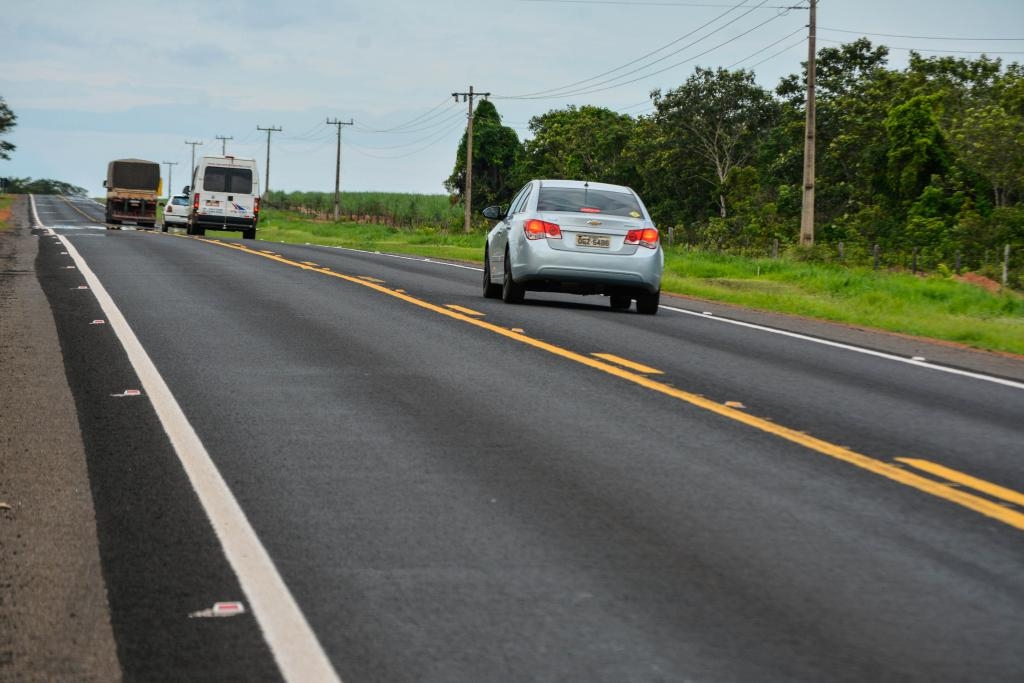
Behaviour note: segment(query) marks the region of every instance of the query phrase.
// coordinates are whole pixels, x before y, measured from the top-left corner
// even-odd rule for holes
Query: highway
[[[85,449],[112,627],[125,680],[562,681],[992,681],[1024,678],[1024,362],[897,337],[794,321],[790,329],[696,301],[665,296],[658,316],[611,311],[603,298],[531,294],[522,306],[481,298],[478,267],[326,247],[104,228],[100,206],[37,195],[38,276],[53,311]],[[245,611],[222,619],[201,613],[218,602],[239,602]]]

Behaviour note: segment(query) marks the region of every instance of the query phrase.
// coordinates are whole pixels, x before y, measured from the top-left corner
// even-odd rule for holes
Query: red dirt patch
[[[992,293],[997,293],[1002,290],[1002,286],[997,282],[989,278],[979,274],[970,272],[969,272],[954,277],[959,281],[981,287]]]

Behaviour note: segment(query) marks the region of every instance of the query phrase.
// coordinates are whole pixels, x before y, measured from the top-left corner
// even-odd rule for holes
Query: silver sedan
[[[522,303],[526,291],[551,291],[609,296],[612,309],[628,309],[635,298],[639,313],[654,314],[658,311],[664,258],[657,229],[638,195],[628,187],[593,182],[560,180],[532,180],[519,191],[508,208],[493,205],[482,212],[487,218],[498,221],[487,237],[484,262],[483,295],[489,298],[501,298],[508,303]]]

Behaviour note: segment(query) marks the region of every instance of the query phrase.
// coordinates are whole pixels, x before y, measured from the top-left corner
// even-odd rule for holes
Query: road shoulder
[[[65,375],[63,359],[50,307],[38,281],[35,266],[39,238],[31,232],[28,196],[17,197],[12,214],[14,229],[0,234],[0,429],[0,501],[8,506],[0,510],[0,679],[16,681],[116,681],[121,679],[101,568],[93,503],[75,405]]]

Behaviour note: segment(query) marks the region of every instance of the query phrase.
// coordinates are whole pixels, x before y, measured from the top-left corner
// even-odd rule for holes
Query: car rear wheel
[[[506,249],[504,263],[504,278],[502,288],[502,298],[505,303],[522,303],[525,297],[525,289],[522,285],[515,283],[511,271],[509,252]]]
[[[637,297],[637,311],[642,314],[652,315],[657,314],[660,303],[660,291],[653,293],[646,293],[642,294]]]
[[[485,251],[482,294],[486,298],[496,299],[502,297],[502,286],[495,284],[491,281],[491,273],[490,266],[489,253],[486,249]]]
[[[252,229],[244,230],[242,235],[243,239],[248,240],[254,240],[256,232],[255,228]]]

